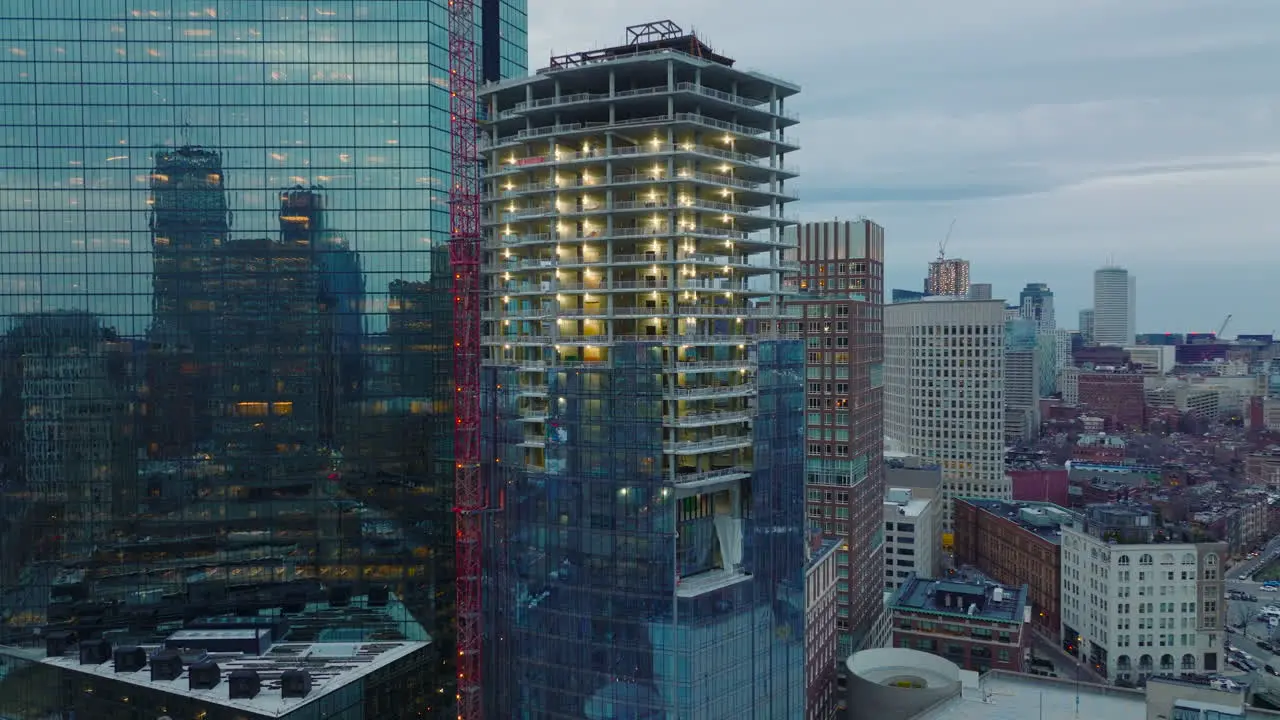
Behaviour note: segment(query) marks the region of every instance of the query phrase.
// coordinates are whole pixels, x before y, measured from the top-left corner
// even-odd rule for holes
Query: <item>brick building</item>
[[[955,555],[957,564],[970,565],[1002,583],[1027,586],[1032,625],[1047,637],[1056,639],[1060,630],[1060,526],[1068,511],[1052,503],[1014,503],[976,498],[959,498],[955,504]]]
[[[965,669],[981,672],[991,670],[1022,671],[1029,652],[1027,588],[913,577],[899,588],[890,603],[893,647],[921,650],[940,656]]]
[[[1143,374],[1128,372],[1081,372],[1077,380],[1079,403],[1093,413],[1104,417],[1110,429],[1141,429],[1145,427],[1146,411],[1146,401]]]
[[[881,507],[884,495],[883,433],[883,274],[884,230],[870,220],[808,223],[793,230],[799,274],[793,279],[797,293],[787,306],[803,320],[797,323],[806,343],[806,461],[807,515],[826,537],[840,539],[847,545],[838,552],[837,561],[844,574],[837,587],[837,628],[840,653],[846,655],[867,645],[873,627],[882,614]]]
[[[1010,468],[1007,473],[1011,480],[1013,501],[1046,502],[1064,506],[1069,505],[1069,473],[1064,467],[1053,467],[1034,466]]]
[[[838,568],[837,554],[842,544],[834,539],[827,539],[811,552],[806,573],[806,664],[806,720],[829,720],[837,715],[838,707],[836,693],[837,653],[836,630]]]

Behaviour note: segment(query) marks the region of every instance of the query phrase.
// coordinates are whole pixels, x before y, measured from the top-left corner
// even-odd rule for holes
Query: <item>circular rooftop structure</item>
[[[954,663],[929,653],[903,648],[882,648],[861,651],[850,656],[845,662],[849,677],[847,688],[850,720],[881,720],[888,717],[910,717],[945,698],[960,692],[961,685],[960,668]]]

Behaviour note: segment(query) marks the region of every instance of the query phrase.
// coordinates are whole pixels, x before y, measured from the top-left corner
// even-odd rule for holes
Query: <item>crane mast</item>
[[[454,345],[453,366],[455,390],[455,503],[457,670],[457,716],[459,720],[484,720],[481,687],[482,614],[481,599],[482,553],[482,513],[486,503],[480,472],[480,287],[480,159],[478,154],[479,122],[478,114],[475,0],[448,0],[449,81],[451,122],[450,265],[453,273],[454,317]]]

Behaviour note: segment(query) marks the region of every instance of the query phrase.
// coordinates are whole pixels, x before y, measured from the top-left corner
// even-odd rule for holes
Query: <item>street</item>
[[[1251,579],[1253,574],[1280,552],[1280,535],[1268,542],[1257,558],[1247,559],[1230,568],[1226,574],[1228,582],[1236,583],[1240,582],[1239,577],[1243,575]]]
[[[1052,662],[1058,679],[1072,681],[1077,680],[1077,671],[1079,681],[1094,684],[1107,684],[1105,679],[1094,671],[1088,663],[1078,662],[1064,651],[1058,643],[1048,639],[1036,632],[1032,631],[1031,636],[1031,644],[1034,657]]]

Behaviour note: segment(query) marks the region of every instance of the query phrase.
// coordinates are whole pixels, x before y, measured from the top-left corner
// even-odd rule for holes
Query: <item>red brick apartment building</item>
[[[1027,589],[992,585],[913,577],[900,587],[891,601],[893,647],[921,650],[947,659],[965,669],[981,672],[995,669],[1021,672],[1029,653]]]
[[[1081,372],[1078,377],[1079,404],[1095,414],[1102,416],[1106,420],[1108,429],[1141,429],[1145,427],[1146,407],[1144,376],[1133,372]]]
[[[956,498],[954,502],[955,557],[957,564],[971,565],[999,582],[1027,588],[1032,624],[1045,637],[1057,639],[1060,632],[1060,575],[1061,561],[1060,530],[1061,521],[1070,515],[1067,510],[1051,503],[1008,502],[975,498]]]
[[[809,521],[822,528],[824,535],[849,543],[837,553],[837,563],[843,574],[837,586],[837,627],[840,657],[879,640],[869,637],[883,609],[881,510],[884,496],[883,440],[883,228],[868,220],[809,223],[796,228],[799,294],[788,305],[797,318],[807,346],[806,509]]]
[[[1047,502],[1065,506],[1069,503],[1069,473],[1064,467],[1015,467],[1007,470],[1006,474],[1010,477],[1012,488],[1012,499],[1016,501]]]

